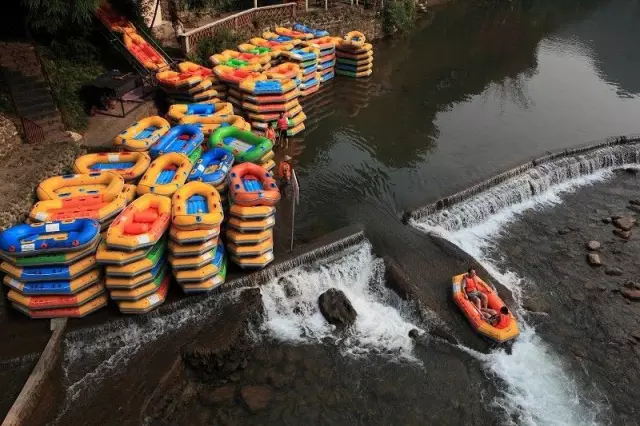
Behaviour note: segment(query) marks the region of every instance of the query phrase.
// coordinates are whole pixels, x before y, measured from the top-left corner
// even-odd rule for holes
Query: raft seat
[[[204,197],[200,195],[192,195],[187,202],[187,214],[209,213],[209,209],[206,201]]]
[[[175,175],[176,171],[176,167],[175,166],[171,166],[166,169],[165,169],[161,172],[156,180],[155,184],[161,184],[161,185],[170,183],[173,179]]]

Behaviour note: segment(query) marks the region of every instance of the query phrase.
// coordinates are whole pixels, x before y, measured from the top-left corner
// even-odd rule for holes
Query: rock
[[[639,170],[637,168],[631,167],[629,167],[624,169],[625,172],[631,174],[637,174]]]
[[[557,231],[558,234],[560,235],[564,235],[568,234],[572,232],[567,226],[566,228],[562,228]]]
[[[601,245],[598,241],[592,240],[586,243],[587,250],[593,250],[591,251],[599,250],[601,246]]]
[[[631,237],[632,234],[631,231],[626,231],[619,229],[614,229],[613,232],[615,235],[622,239],[627,240]]]
[[[608,286],[604,284],[600,284],[599,286],[598,284],[598,290],[603,291],[604,291],[608,290]]]
[[[640,284],[630,280],[628,280],[622,285],[626,288],[633,290],[640,290]]]
[[[592,266],[598,266],[602,265],[599,255],[596,253],[588,253],[587,258],[588,263]]]
[[[430,328],[429,333],[433,336],[440,338],[454,345],[458,343],[455,337],[447,330],[443,327],[437,325]],[[412,337],[410,331],[409,335]],[[416,329],[412,330],[413,331]]]
[[[631,204],[626,206],[628,207],[627,208],[635,212],[636,212],[640,213],[640,207],[639,205],[635,205]]]
[[[241,396],[244,403],[249,412],[255,413],[266,408],[272,397],[273,392],[271,386],[258,386],[248,385],[242,387],[240,391]]]
[[[572,292],[571,294],[571,298],[576,301],[581,302],[585,301],[585,297],[583,293],[577,292]]]
[[[623,271],[619,268],[618,267],[610,266],[605,269],[605,273],[606,275],[615,276],[619,276],[623,275]]]
[[[80,134],[76,132],[70,131],[66,131],[66,134],[72,141],[77,142],[81,141],[83,138],[84,137]]]
[[[632,338],[637,339],[635,340],[640,340],[640,331],[632,331],[630,334]]]
[[[601,219],[604,224],[608,224],[611,223],[611,218],[607,217],[604,217]]]
[[[233,403],[235,391],[233,386],[224,386],[211,390],[209,389],[201,390],[199,394],[199,398],[202,403],[206,405],[216,405],[229,404]]]
[[[587,290],[592,290],[596,289],[596,285],[590,281],[586,283],[585,284],[584,288]]]
[[[545,312],[546,310],[544,303],[539,300],[533,299],[527,299],[523,304],[523,308],[528,311],[536,313]]]
[[[636,222],[636,218],[633,216],[624,216],[613,220],[614,227],[615,226],[624,231],[628,231],[632,229]]]
[[[632,290],[625,287],[623,287],[620,291],[625,298],[629,300],[638,301],[640,301],[640,290]]]
[[[328,322],[334,325],[342,327],[350,325],[355,321],[357,314],[351,303],[343,292],[334,288],[331,288],[319,296],[318,300],[318,304],[321,312]]]
[[[640,206],[640,200],[636,199],[631,199],[633,200],[629,200],[629,203],[632,205]]]

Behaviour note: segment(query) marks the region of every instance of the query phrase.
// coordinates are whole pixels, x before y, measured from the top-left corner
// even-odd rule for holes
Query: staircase
[[[52,96],[50,88],[33,45],[25,42],[0,42],[0,68],[3,80],[10,92],[18,119],[22,128],[26,140],[33,143],[54,142],[65,139],[65,127],[60,113]]]

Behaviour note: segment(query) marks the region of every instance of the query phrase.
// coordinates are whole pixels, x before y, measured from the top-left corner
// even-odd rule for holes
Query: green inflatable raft
[[[271,150],[273,146],[272,142],[268,139],[262,136],[257,135],[249,131],[241,130],[234,126],[227,126],[216,129],[211,135],[209,142],[210,148],[218,147],[230,152],[234,155],[236,162],[256,162]]]

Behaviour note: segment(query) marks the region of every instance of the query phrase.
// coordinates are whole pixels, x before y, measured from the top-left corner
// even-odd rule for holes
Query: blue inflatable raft
[[[216,186],[224,182],[225,179],[234,163],[234,156],[229,152],[221,148],[212,148],[204,154],[196,163],[188,178],[188,181],[200,181]]]
[[[173,152],[183,153],[188,156],[192,154],[200,145],[204,139],[203,133],[199,127],[191,124],[184,124],[173,127],[152,146],[150,150],[150,155],[154,158],[166,153]]]
[[[320,30],[314,29],[300,23],[295,23],[292,28],[293,30],[304,33],[309,33],[314,35],[314,38],[318,38],[328,36],[329,32],[325,30]]]
[[[0,233],[0,250],[16,257],[58,252],[78,250],[92,244],[99,236],[100,226],[97,221],[90,219],[73,219],[64,221],[33,224],[22,224],[14,226]]]

